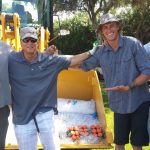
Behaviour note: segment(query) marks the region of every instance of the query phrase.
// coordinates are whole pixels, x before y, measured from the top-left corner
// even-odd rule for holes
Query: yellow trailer
[[[93,143],[88,143],[80,144],[80,140],[78,143],[72,143],[62,144],[61,142],[61,148],[64,149],[89,149],[96,148],[94,149],[112,148],[113,139],[111,131],[108,129],[106,120],[104,106],[103,101],[102,94],[99,81],[96,72],[92,70],[92,71],[85,72],[81,70],[78,70],[71,69],[63,71],[59,74],[58,81],[58,98],[71,99],[83,100],[87,101],[92,99],[95,101],[96,105],[96,110],[99,122],[104,128],[105,136],[105,138],[98,143],[92,144]],[[6,148],[10,150],[17,149],[18,147],[16,143],[7,143]],[[9,137],[14,139],[16,137],[12,137],[12,135],[8,135],[7,139]],[[42,148],[41,144],[38,144],[38,148],[41,149],[43,149]]]
[[[99,122],[103,125],[105,131],[106,137],[106,138],[99,143],[95,144],[61,144],[61,147],[70,149],[71,148],[75,149],[88,148],[109,148],[113,147],[110,145],[113,143],[113,139],[111,131],[108,129],[106,121],[104,106],[103,101],[102,94],[99,81],[97,75],[96,71],[91,71],[85,72],[81,70],[76,70],[70,69],[66,71],[62,71],[59,75],[58,82],[58,97],[62,98],[75,99],[88,101],[88,100],[92,99],[95,101],[96,105],[96,109]]]

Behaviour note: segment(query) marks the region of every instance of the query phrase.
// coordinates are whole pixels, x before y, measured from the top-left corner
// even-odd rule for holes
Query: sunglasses
[[[28,43],[30,41],[32,43],[36,43],[37,41],[37,39],[31,38],[26,38],[22,40],[24,43]]]

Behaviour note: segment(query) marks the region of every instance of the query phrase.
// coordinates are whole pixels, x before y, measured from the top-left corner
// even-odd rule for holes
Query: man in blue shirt
[[[150,60],[150,42],[146,44],[145,43],[144,48],[145,48],[149,58]],[[148,124],[148,128],[149,138],[149,142],[150,140],[150,106],[149,108],[149,113]],[[149,87],[150,89],[150,79],[148,82]]]
[[[9,84],[8,71],[8,55],[10,51],[10,46],[5,43],[1,41],[0,42],[0,150],[4,150],[5,144],[5,140],[8,127],[8,118],[10,110],[8,105],[12,104],[11,103],[11,97]]]
[[[131,143],[134,150],[142,150],[142,146],[149,144],[147,128],[148,115],[148,111],[150,103],[150,97],[146,83],[146,81],[150,79],[150,62],[147,56],[142,44],[136,39],[132,37],[126,36],[121,35],[122,25],[120,19],[115,16],[111,14],[106,14],[101,17],[100,23],[96,32],[101,35],[104,41],[103,45],[97,48],[97,49],[93,56],[83,62],[80,67],[85,70],[89,70],[99,66],[101,66],[103,73],[104,78],[106,85],[106,89],[108,93],[109,103],[110,107],[114,113],[114,141],[116,145],[115,148],[117,150],[124,150],[124,145],[129,142],[129,135],[130,137]]]
[[[0,77],[0,150],[4,150],[5,148],[5,142],[8,126],[9,124],[8,119],[10,111],[9,106],[10,106],[12,101],[11,102],[11,97],[9,81],[8,70],[8,57],[10,53],[12,50],[10,46],[8,44],[1,41],[0,42],[0,74],[1,72]],[[51,49],[52,52],[55,48],[54,46],[53,46],[51,46],[47,49]]]
[[[58,134],[56,131],[54,123],[54,112],[57,108],[57,79],[59,72],[70,67],[78,64],[85,59],[89,57],[89,52],[85,52],[85,53],[74,56],[69,59],[65,57],[53,55],[48,55],[44,53],[39,53],[37,47],[38,49],[38,35],[35,29],[31,27],[26,27],[21,29],[20,36],[21,34],[21,40],[22,52],[14,52],[10,54],[9,61],[9,73],[11,89],[12,96],[13,120],[15,132],[18,144],[20,150],[37,150],[37,133],[39,133],[39,136],[44,149],[45,150],[60,150],[59,143]]]

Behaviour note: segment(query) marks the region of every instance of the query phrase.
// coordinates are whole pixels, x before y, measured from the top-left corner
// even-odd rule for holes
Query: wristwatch
[[[137,86],[135,84],[133,81],[132,83],[128,85],[129,89],[132,89]]]

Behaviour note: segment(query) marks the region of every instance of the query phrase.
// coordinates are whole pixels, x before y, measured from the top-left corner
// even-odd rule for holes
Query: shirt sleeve
[[[64,69],[68,69],[70,65],[71,61],[72,60],[70,60],[65,57],[61,56],[56,56],[56,62],[57,60],[56,66],[57,64],[57,69],[60,71]]]
[[[144,47],[146,51],[147,55],[148,53],[149,60],[150,58],[150,41],[149,43],[144,45]]]
[[[92,69],[96,69],[94,68],[99,67],[99,60],[98,62],[99,51],[98,51],[93,55],[91,55],[88,59],[84,60],[80,66],[80,68],[86,71],[88,71]]]
[[[7,53],[11,53],[9,52],[13,51],[9,44],[2,42],[1,43],[1,48]]]
[[[146,52],[144,47],[143,46],[140,41],[136,40],[138,41],[135,41],[134,48],[134,53],[136,64],[141,73],[146,75],[150,75],[150,60]]]

